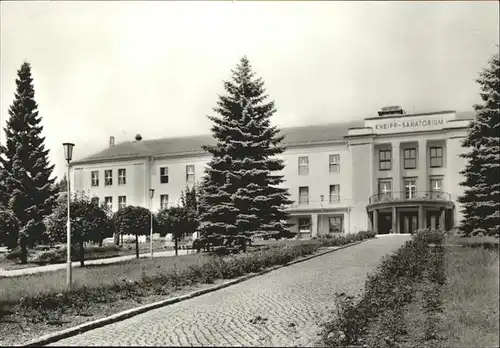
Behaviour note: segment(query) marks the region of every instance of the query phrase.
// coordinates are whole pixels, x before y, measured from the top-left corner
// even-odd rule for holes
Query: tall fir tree
[[[467,136],[462,145],[471,150],[461,156],[467,160],[465,170],[461,172],[465,177],[464,181],[460,184],[465,187],[463,196],[458,199],[463,205],[463,213],[464,217],[460,229],[467,236],[481,234],[499,237],[500,213],[500,83],[500,67],[499,54],[495,54],[490,61],[490,66],[483,71],[477,81],[481,88],[480,95],[483,103],[473,107],[476,112],[476,118],[471,124]]]
[[[213,123],[212,133],[216,141],[216,146],[204,146],[205,150],[212,154],[212,158],[207,167],[201,190],[199,208],[202,236],[219,236],[248,237],[258,235],[277,238],[290,235],[286,221],[289,217],[284,206],[290,204],[288,190],[278,187],[283,181],[283,176],[276,173],[284,168],[283,160],[275,157],[286,150],[279,145],[283,139],[277,127],[271,126],[270,118],[276,111],[274,101],[266,102],[268,97],[265,93],[263,80],[255,75],[247,58],[243,57],[232,73],[232,80],[223,83],[227,95],[221,95],[214,110],[219,117],[208,116]]]
[[[47,238],[43,219],[51,213],[56,199],[56,191],[54,187],[54,180],[51,176],[54,166],[49,164],[48,155],[49,151],[45,149],[44,142],[45,138],[41,134],[43,127],[37,110],[38,106],[34,98],[35,94],[31,74],[31,65],[25,61],[17,73],[15,99],[9,110],[10,117],[7,121],[4,129],[6,136],[6,145],[0,147],[0,184],[3,188],[0,198],[1,202],[11,210],[20,221],[21,231],[18,237],[21,242],[26,243],[22,248],[30,247],[39,242],[45,242]]]

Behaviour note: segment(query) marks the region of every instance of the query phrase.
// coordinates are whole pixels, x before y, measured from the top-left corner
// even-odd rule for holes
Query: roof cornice
[[[152,156],[146,155],[128,155],[126,156],[118,156],[111,158],[98,158],[86,159],[78,160],[71,162],[70,161],[70,166],[73,167],[85,164],[96,164],[101,163],[118,162],[122,161],[139,160],[147,159]]]

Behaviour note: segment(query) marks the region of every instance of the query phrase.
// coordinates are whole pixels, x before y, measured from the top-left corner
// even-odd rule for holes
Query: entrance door
[[[410,213],[401,213],[400,217],[401,215],[400,229],[402,233],[407,234],[414,233],[418,228],[418,213],[408,212]]]
[[[427,225],[429,227],[434,230],[441,226],[439,224],[440,216],[439,212],[436,212],[428,211],[426,215]]]
[[[378,234],[388,234],[392,228],[392,214],[390,213],[379,213],[378,220]]]

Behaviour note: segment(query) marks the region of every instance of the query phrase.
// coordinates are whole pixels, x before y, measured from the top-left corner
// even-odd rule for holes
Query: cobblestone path
[[[54,343],[51,345],[76,345],[87,346],[91,345],[180,346],[202,345],[231,346],[309,346],[318,338],[319,323],[332,311],[334,294],[336,291],[354,293],[362,287],[367,274],[380,262],[383,256],[396,250],[411,237],[404,235],[389,235],[372,240],[268,273],[230,287],[158,309],[72,337]]]

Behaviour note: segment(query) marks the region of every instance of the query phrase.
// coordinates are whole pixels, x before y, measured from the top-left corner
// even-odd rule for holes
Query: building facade
[[[331,124],[286,128],[282,129],[286,151],[281,155],[285,163],[283,187],[288,188],[294,203],[288,208],[291,215],[292,230],[298,233],[299,238],[309,238],[320,234],[337,233],[352,233],[370,229],[380,234],[391,233],[409,233],[420,227],[438,227],[450,229],[461,221],[460,207],[457,199],[462,193],[460,172],[466,165],[460,154],[466,151],[460,144],[466,136],[470,120],[458,117],[455,111],[443,111],[431,113],[407,114],[399,107],[382,108],[377,117],[368,118],[361,122]],[[192,136],[179,138],[148,140],[140,139],[115,145],[111,140],[109,148],[71,164],[71,191],[86,191],[100,201],[105,203],[114,211],[127,205],[139,205],[156,211],[165,207],[179,204],[181,192],[187,186],[200,181],[210,157],[200,146],[214,143],[212,136]],[[150,198],[150,189],[154,189],[154,196]]]

